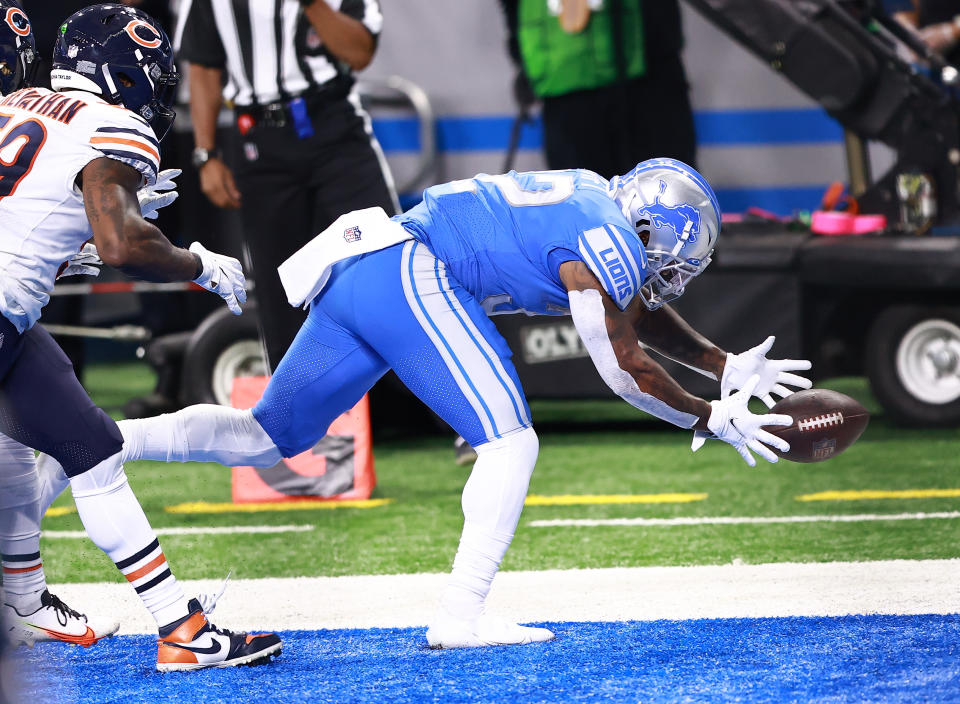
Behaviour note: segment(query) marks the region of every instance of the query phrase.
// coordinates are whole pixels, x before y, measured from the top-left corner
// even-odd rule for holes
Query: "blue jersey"
[[[396,219],[446,265],[447,271],[482,304],[488,314],[523,312],[531,314],[563,314],[569,311],[568,294],[559,277],[559,267],[564,261],[583,260],[621,310],[633,300],[643,282],[647,259],[642,243],[614,200],[608,194],[606,180],[587,170],[487,174],[435,186],[425,190],[423,202]]]

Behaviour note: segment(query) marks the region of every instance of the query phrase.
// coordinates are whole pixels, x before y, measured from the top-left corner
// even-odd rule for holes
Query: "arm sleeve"
[[[217,28],[210,0],[186,0],[181,8],[174,39],[174,47],[180,59],[210,68],[224,68],[226,64],[226,56],[222,41]]]
[[[636,295],[643,281],[643,274],[646,268],[646,257],[636,235],[632,236],[613,223],[604,225],[581,232],[578,242],[578,250],[580,257],[600,282],[604,290],[616,304],[623,311]]]
[[[378,38],[383,26],[383,17],[378,0],[343,0],[340,6],[339,11],[352,18],[358,20],[368,29],[375,39]]]
[[[697,416],[674,409],[663,401],[641,390],[633,377],[620,367],[607,332],[605,310],[600,292],[594,289],[582,291],[569,291],[569,297],[571,316],[580,337],[601,377],[613,391],[631,405],[656,417],[683,428],[691,428],[698,420]]]
[[[103,115],[91,133],[89,144],[104,156],[120,161],[136,169],[143,175],[145,185],[153,185],[156,181],[160,162],[159,143],[149,125],[133,113],[120,107],[103,105],[102,109]]]

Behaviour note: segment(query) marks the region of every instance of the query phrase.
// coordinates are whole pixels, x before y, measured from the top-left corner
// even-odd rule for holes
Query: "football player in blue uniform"
[[[600,374],[613,390],[632,405],[683,428],[696,429],[698,444],[708,434],[729,443],[753,466],[752,451],[773,462],[786,443],[760,427],[791,423],[789,416],[751,414],[746,405],[752,393],[772,404],[771,393],[790,394],[784,384],[806,387],[811,382],[792,373],[810,363],[765,359],[771,341],[740,355],[728,354],[692,330],[667,304],[708,265],[720,230],[720,211],[713,190],[694,169],[671,159],[656,159],[608,182],[590,171],[579,170],[483,175],[426,189],[422,203],[392,220],[374,209],[346,214],[279,269],[292,304],[309,304],[309,316],[253,411],[198,405],[164,417],[121,422],[125,459],[216,461],[226,465],[270,466],[315,445],[333,419],[352,406],[389,369],[476,448],[478,458],[463,492],[464,527],[452,574],[426,638],[431,646],[445,648],[527,643],[553,638],[551,631],[508,623],[484,612],[486,595],[518,523],[539,447],[528,407],[506,343],[488,316],[500,313],[570,314]],[[641,346],[641,342],[660,353],[704,372],[721,381],[721,400],[710,403],[684,391]]]

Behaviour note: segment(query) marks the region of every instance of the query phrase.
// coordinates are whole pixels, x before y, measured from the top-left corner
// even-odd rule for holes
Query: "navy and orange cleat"
[[[157,670],[163,672],[264,664],[281,652],[282,644],[279,637],[272,633],[254,635],[234,632],[214,626],[207,620],[204,609],[198,599],[191,599],[188,604],[191,613],[181,619],[161,629],[158,645]]]
[[[27,613],[23,613],[8,602],[2,605],[2,619],[3,629],[8,641],[12,646],[25,645],[32,647],[35,642],[55,641],[88,647],[107,637],[114,635],[120,627],[116,620],[91,618],[68,607],[57,597],[45,589],[41,594],[39,608]]]

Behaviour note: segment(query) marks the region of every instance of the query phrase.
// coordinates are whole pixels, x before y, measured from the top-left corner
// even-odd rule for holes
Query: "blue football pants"
[[[506,342],[471,294],[446,272],[444,264],[419,242],[410,241],[339,263],[323,291],[314,300],[308,317],[274,373],[253,415],[287,458],[316,445],[334,419],[352,407],[391,368],[404,384],[474,447],[531,425],[530,413]]]

